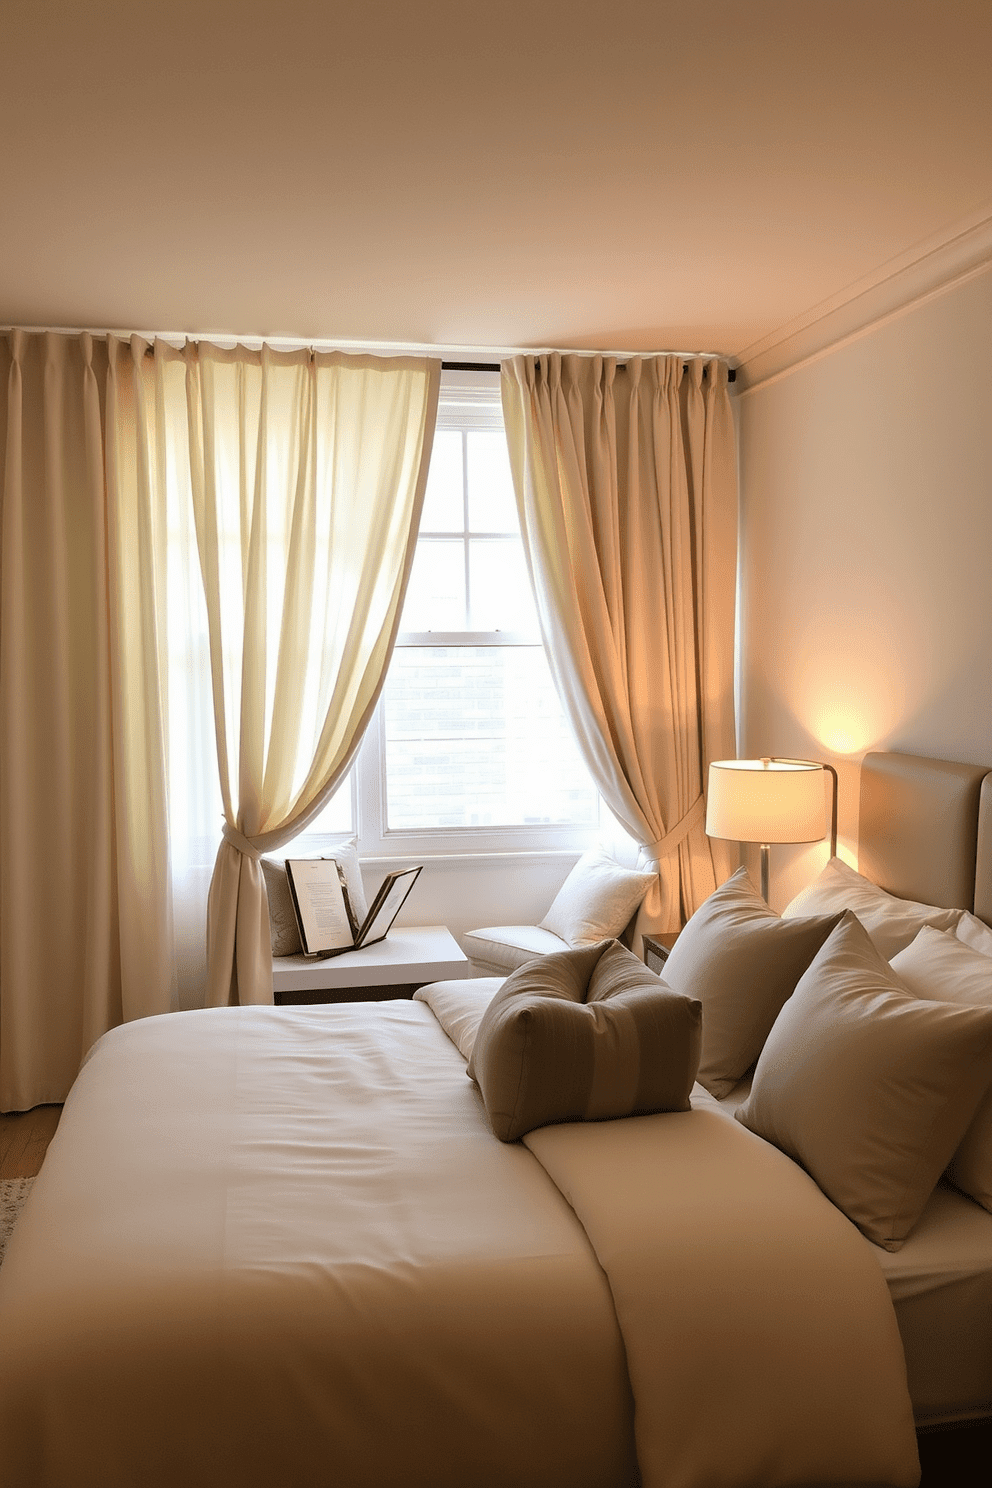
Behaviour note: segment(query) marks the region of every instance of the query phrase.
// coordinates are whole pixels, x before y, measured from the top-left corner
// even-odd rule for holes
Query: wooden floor
[[[37,1176],[49,1143],[56,1130],[62,1110],[62,1105],[46,1105],[22,1113],[0,1114],[0,1179]]]
[[[989,1481],[989,1464],[992,1460],[992,1420],[975,1425],[932,1430],[920,1433],[919,1442],[922,1471],[921,1488],[984,1488]],[[56,1130],[62,1109],[60,1105],[39,1106],[25,1113],[0,1114],[0,1179],[35,1176],[39,1172],[49,1143]]]

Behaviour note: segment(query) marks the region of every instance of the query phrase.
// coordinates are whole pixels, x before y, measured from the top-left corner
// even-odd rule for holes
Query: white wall
[[[741,755],[806,755],[834,762],[840,774],[841,855],[856,863],[858,762],[868,749],[884,748],[992,765],[992,269],[983,272],[818,359],[742,396],[739,403],[741,482]],[[826,847],[772,849],[772,904],[780,908],[826,860]]]
[[[493,925],[540,922],[578,857],[579,851],[490,855],[483,857],[436,856],[405,859],[362,860],[363,881],[369,894],[373,894],[387,871],[422,863],[424,868],[397,921],[401,925],[445,924],[458,939],[465,931]]]

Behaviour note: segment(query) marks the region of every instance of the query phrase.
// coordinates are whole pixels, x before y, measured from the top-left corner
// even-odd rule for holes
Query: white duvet
[[[4,1488],[320,1488],[488,1488],[627,1488],[641,1471],[646,1488],[752,1488],[821,1483],[914,1484],[919,1473],[902,1354],[885,1285],[863,1242],[800,1172],[707,1103],[684,1115],[545,1129],[521,1144],[501,1145],[490,1135],[462,1056],[422,1001],[294,1009],[222,1009],[142,1020],[104,1037],[82,1071],[0,1272],[0,1481]],[[482,1008],[464,983],[462,1032]]]

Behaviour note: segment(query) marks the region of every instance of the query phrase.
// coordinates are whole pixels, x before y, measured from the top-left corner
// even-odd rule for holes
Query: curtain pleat
[[[82,1058],[97,1036],[123,1019],[170,1009],[174,976],[168,902],[163,746],[157,689],[155,615],[142,606],[150,559],[137,560],[132,478],[126,451],[137,461],[140,442],[130,410],[130,353],[93,337],[13,332],[0,345],[0,378],[5,389],[0,586],[0,1109],[17,1110],[64,1099]]]
[[[288,843],[321,811],[353,759],[383,685],[412,563],[436,419],[441,364],[414,358],[381,359],[328,354],[227,351],[203,344],[185,349],[191,491],[207,612],[218,768],[225,820],[208,899],[208,1004],[272,1002],[271,951],[266,897],[258,856]]]
[[[112,562],[109,595],[112,726],[116,810],[114,814],[118,860],[127,869],[118,876],[123,1021],[166,1009],[175,1003],[175,965],[171,899],[168,821],[167,548],[166,490],[154,398],[145,363],[146,342],[137,337],[125,344],[110,336],[107,345],[109,366],[106,459],[108,500],[107,531]],[[148,1006],[143,985],[146,977],[157,990],[154,1006]]]
[[[551,355],[514,357],[503,366],[501,397],[524,543],[551,672],[591,773],[612,812],[660,874],[639,915],[637,931],[676,929],[731,869],[725,846],[704,836],[703,788],[709,760],[735,753],[733,679],[737,504],[733,430],[725,368],[717,361],[692,361],[685,373],[681,357],[631,358],[619,369],[614,358]]]
[[[257,852],[289,840],[318,814],[351,762],[384,682],[413,556],[436,414],[440,364],[421,360],[259,352],[15,331],[0,344],[2,493],[0,577],[0,1108],[12,1110],[64,1099],[82,1058],[99,1034],[123,1020],[168,1010],[177,1003],[177,954],[198,1002],[271,1001],[268,915]],[[202,752],[200,645],[208,657],[223,833],[208,898],[208,977],[201,987],[190,910],[200,899],[201,850],[185,822],[203,815]],[[195,812],[170,810],[170,775],[177,798],[197,797]],[[183,905],[183,936],[178,948],[172,917],[174,894]]]

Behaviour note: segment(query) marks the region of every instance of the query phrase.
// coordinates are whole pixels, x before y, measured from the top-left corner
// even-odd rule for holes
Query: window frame
[[[518,824],[501,826],[416,829],[388,827],[385,741],[384,696],[380,697],[350,772],[352,823],[351,834],[357,836],[359,856],[387,862],[434,856],[478,858],[525,854],[580,853],[598,841],[609,813],[600,797],[598,821],[587,825]],[[437,430],[503,430],[499,373],[480,370],[442,372]],[[542,646],[538,634],[494,631],[402,632],[396,638],[396,648],[459,646]],[[307,831],[298,839],[311,851],[328,850],[343,834]],[[470,539],[463,534],[451,534],[462,538],[467,551]]]

